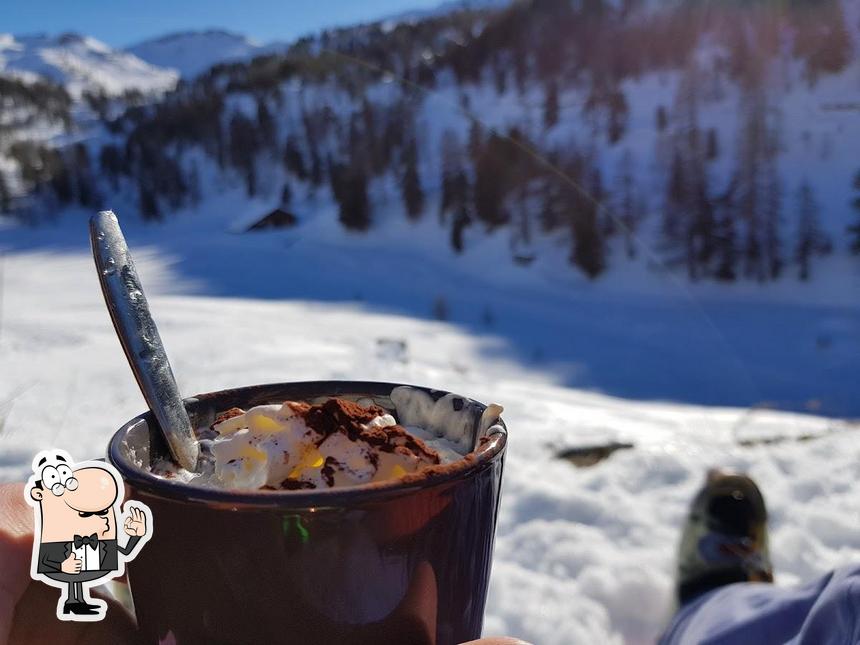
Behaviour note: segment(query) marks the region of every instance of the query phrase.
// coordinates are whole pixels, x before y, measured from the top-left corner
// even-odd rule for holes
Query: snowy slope
[[[27,77],[40,76],[64,86],[73,97],[79,98],[84,91],[103,92],[110,96],[119,95],[129,90],[138,90],[145,94],[160,94],[174,87],[178,79],[177,72],[150,65],[132,54],[114,49],[91,37],[68,33],[57,36],[38,35],[20,36],[0,33],[0,71]]]
[[[182,78],[191,78],[218,63],[251,58],[256,55],[269,51],[270,47],[264,47],[245,36],[222,30],[207,30],[176,33],[153,39],[147,40],[127,48],[126,51],[154,66],[176,70]]]
[[[860,535],[856,528],[860,473],[860,446],[857,425],[804,415],[654,402],[636,402],[565,387],[547,365],[524,361],[502,332],[469,333],[462,324],[441,323],[373,311],[368,305],[193,295],[205,286],[185,272],[175,253],[134,242],[145,238],[134,226],[128,226],[137,264],[182,391],[187,394],[243,384],[295,379],[340,378],[391,380],[427,384],[503,404],[511,435],[485,633],[518,635],[537,644],[650,643],[670,616],[673,554],[687,504],[709,466],[719,464],[748,470],[759,480],[769,503],[778,584],[790,584],[860,558]],[[16,249],[1,258],[4,288],[0,336],[0,481],[23,480],[35,451],[52,446],[68,449],[76,457],[101,455],[110,432],[144,407],[110,324],[85,243],[83,219],[77,244],[48,253],[44,248]],[[557,450],[609,440],[632,441],[636,447],[582,471],[552,457]],[[738,441],[750,437],[788,437],[803,435],[819,437],[806,442],[744,448]],[[226,252],[229,236],[207,240],[224,273],[238,271]],[[310,280],[310,271],[287,276],[273,271],[268,282]],[[406,351],[392,353],[389,339],[404,340]],[[239,246],[238,264],[249,263]],[[250,293],[257,287],[250,277],[245,287]]]
[[[685,93],[691,93],[700,139],[712,135],[715,149],[705,171],[712,203],[733,191],[743,169],[745,129],[750,127],[750,92],[727,69],[733,51],[717,26],[699,38],[687,69],[650,66],[625,77],[619,87],[625,103],[623,136],[613,144],[607,140],[607,108],[584,109],[595,90],[587,78],[567,79],[559,86],[558,122],[550,126],[545,121],[546,90],[543,82],[531,77],[519,88],[508,70],[500,83],[488,65],[476,81],[459,82],[448,68],[437,71],[434,83],[425,89],[395,82],[396,76],[387,76],[365,88],[360,96],[351,96],[348,87],[309,78],[285,80],[264,68],[226,71],[215,85],[223,99],[222,129],[240,112],[257,124],[259,103],[265,106],[275,125],[271,133],[260,130],[261,140],[280,142],[294,136],[307,164],[311,146],[304,113],[331,111],[341,134],[318,142],[320,159],[346,157],[347,130],[366,99],[382,121],[384,108],[406,99],[415,107],[414,124],[408,126],[417,138],[418,175],[428,200],[424,218],[434,218],[441,184],[442,142],[451,130],[465,147],[475,120],[487,131],[505,133],[516,127],[544,161],[559,153],[582,154],[592,160],[606,194],[603,205],[608,214],[620,212],[618,184],[628,158],[644,217],[637,231],[637,248],[647,252],[628,262],[619,233],[609,240],[607,262],[611,272],[621,272],[633,291],[650,289],[651,283],[666,281],[648,274],[681,254],[677,241],[667,244],[663,233],[670,161],[687,125],[682,118]],[[779,244],[785,268],[779,280],[791,283],[774,288],[781,294],[797,287],[798,190],[808,180],[820,207],[820,226],[833,242],[834,258],[814,261],[813,275],[825,270],[832,272],[824,290],[835,302],[858,284],[853,259],[848,256],[846,225],[854,221],[852,179],[857,170],[854,142],[860,137],[860,120],[856,119],[860,92],[859,17],[846,2],[845,15],[856,48],[838,73],[821,74],[814,83],[805,79],[804,65],[788,45],[766,55],[769,73],[762,82],[767,126],[773,129],[774,203],[779,203]],[[498,252],[490,261],[509,266],[520,257],[535,257],[552,267],[544,273],[554,283],[579,281],[578,269],[565,265],[573,237],[559,225],[549,237],[540,232],[540,202],[523,209],[528,228],[510,224],[494,235],[508,237],[506,250],[500,240],[488,241],[480,224],[466,231],[463,259],[491,247]],[[281,150],[268,157],[265,151],[258,155],[255,172],[271,195],[277,195],[287,181],[298,200],[313,191],[307,182],[283,171]],[[404,217],[396,208],[399,169],[393,164],[374,180],[372,228],[387,226],[386,217]],[[218,149],[211,140],[190,151],[168,119],[147,124],[175,139],[177,153],[166,152],[190,176],[192,163],[200,167],[199,152]],[[242,168],[206,177],[200,188],[210,199]],[[347,78],[362,71],[350,55],[325,60]],[[260,99],[260,92],[241,90],[262,78],[279,85],[280,94]],[[306,211],[312,216],[334,214],[325,189]],[[383,30],[357,29],[342,36],[347,50],[351,39],[384,39]],[[733,253],[740,254],[748,219],[733,208],[737,239]],[[259,215],[254,198],[237,205],[236,221]],[[190,85],[173,97],[180,106],[183,98],[193,103],[201,88]],[[432,236],[441,245],[450,245],[451,218],[439,224],[450,234]],[[420,59],[434,61],[437,44],[429,42]],[[654,117],[662,108],[668,116],[668,125],[660,130]],[[770,297],[756,286],[736,286],[734,291],[750,291]],[[807,297],[818,299],[822,291],[798,288]],[[167,215],[170,198],[156,197]],[[133,191],[141,177],[132,175],[128,182]],[[356,237],[341,230],[341,237],[355,243]],[[696,286],[692,290],[712,290],[712,285]],[[437,37],[443,42],[450,36],[441,31]],[[737,260],[737,275],[745,277]],[[709,234],[710,245],[720,236]],[[133,129],[137,115],[126,126]]]

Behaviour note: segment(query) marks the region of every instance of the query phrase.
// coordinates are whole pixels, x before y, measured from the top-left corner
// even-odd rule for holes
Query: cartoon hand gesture
[[[128,510],[129,515],[124,522],[124,529],[127,535],[141,537],[145,535],[146,531],[146,517],[142,510],[134,506],[130,506]]]
[[[76,557],[74,553],[70,553],[68,557],[61,563],[61,573],[74,574],[80,573],[82,566],[82,561]]]

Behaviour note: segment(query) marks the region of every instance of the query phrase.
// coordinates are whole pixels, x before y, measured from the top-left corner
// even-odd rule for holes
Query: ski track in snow
[[[267,300],[193,295],[200,287],[176,270],[175,257],[133,245],[137,264],[181,388],[185,395],[244,384],[305,379],[367,379],[420,383],[503,404],[510,437],[485,633],[514,635],[539,643],[651,643],[671,615],[674,552],[688,503],[710,466],[719,465],[748,470],[761,484],[771,512],[772,546],[779,584],[791,584],[860,558],[857,505],[860,459],[857,425],[846,421],[779,412],[627,400],[565,387],[556,374],[519,360],[503,336],[473,333],[451,324],[374,311],[362,304]],[[145,407],[111,327],[89,256],[83,249],[50,252],[30,249],[2,256],[2,309],[0,323],[0,481],[24,480],[34,452],[52,446],[68,449],[76,459],[102,455],[110,432]],[[559,449],[611,440],[632,441],[637,448],[619,452],[592,468],[579,470],[552,457]],[[736,442],[745,437],[820,435],[815,440],[744,448]],[[391,352],[384,339],[403,339],[406,352]]]

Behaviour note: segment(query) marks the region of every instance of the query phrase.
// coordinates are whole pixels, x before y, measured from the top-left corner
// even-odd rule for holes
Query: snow
[[[644,74],[624,83],[631,110],[624,144],[611,147],[596,139],[582,111],[585,87],[569,88],[561,95],[561,124],[545,134],[541,128],[542,91],[497,95],[490,82],[457,89],[444,74],[419,111],[421,166],[428,202],[424,218],[415,224],[404,219],[398,190],[390,175],[372,180],[375,228],[365,237],[342,230],[327,186],[312,195],[296,184],[291,209],[301,220],[295,229],[253,234],[238,231],[276,206],[285,178],[279,162],[259,161],[261,193],[249,200],[236,176],[218,174],[209,160],[192,150],[205,189],[200,207],[172,212],[163,226],[137,222],[134,196],[124,188],[108,203],[120,216],[180,385],[186,395],[250,383],[327,378],[387,380],[424,384],[503,404],[511,436],[485,632],[510,634],[541,643],[651,643],[672,613],[673,556],[687,504],[711,465],[746,469],[760,482],[769,504],[778,585],[805,580],[860,556],[856,501],[860,479],[858,430],[860,359],[860,265],[843,250],[817,263],[808,284],[787,277],[777,283],[693,284],[661,268],[648,231],[642,231],[639,257],[625,262],[616,249],[609,270],[593,283],[569,266],[565,240],[535,234],[536,260],[526,268],[512,263],[508,231],[469,236],[465,255],[456,256],[436,218],[440,139],[448,127],[465,137],[469,127],[460,107],[461,93],[487,128],[531,121],[530,136],[541,144],[579,142],[599,146],[604,179],[611,182],[623,151],[630,149],[638,165],[654,165],[656,106],[672,107],[680,73]],[[102,455],[109,433],[144,407],[111,327],[87,250],[85,212],[67,211],[55,223],[31,230],[0,221],[0,480],[22,480],[35,451],[56,445],[78,457]],[[161,91],[219,61],[255,55],[258,45],[225,31],[173,35],[131,48],[163,70],[90,39],[0,36],[0,70],[58,78],[76,92],[95,86],[118,92],[132,82]],[[859,131],[860,58],[840,74],[821,78],[813,89],[796,80],[773,90],[784,128],[780,165],[788,189],[785,220],[794,218],[792,192],[806,174],[815,179],[824,225],[837,237],[849,218],[848,192]],[[712,100],[700,106],[701,125],[719,128],[722,153],[713,173],[724,180],[733,160],[740,93],[717,77]],[[564,449],[610,442],[635,443],[593,467],[581,470],[553,456]],[[331,85],[303,91],[301,100],[346,111],[350,100]],[[648,226],[656,226],[663,177],[642,172],[640,189],[655,197]],[[300,118],[299,96],[290,94],[277,117],[282,134]],[[394,100],[394,82],[368,89],[374,101]],[[251,96],[234,95],[228,105],[254,114]],[[448,323],[428,319],[440,298],[450,314]],[[43,124],[39,140],[60,136]],[[720,54],[704,44],[698,58]]]
[[[385,380],[425,384],[504,405],[510,438],[485,634],[511,634],[543,644],[652,642],[670,616],[674,551],[688,503],[711,465],[748,470],[759,482],[769,503],[777,584],[791,584],[860,558],[860,535],[856,530],[860,453],[857,422],[754,408],[705,406],[688,403],[697,395],[745,404],[744,372],[764,388],[787,388],[793,362],[798,390],[810,397],[846,378],[845,396],[857,380],[858,311],[810,306],[698,303],[702,311],[664,299],[652,304],[581,287],[564,300],[549,287],[531,293],[537,281],[511,280],[513,268],[479,278],[395,233],[402,249],[382,235],[345,242],[325,217],[288,233],[238,235],[224,232],[237,202],[226,196],[198,211],[161,226],[143,226],[130,217],[122,221],[182,392],[186,395],[250,383],[328,378]],[[107,315],[86,244],[85,214],[70,212],[54,228],[20,229],[0,221],[2,308],[0,312],[0,481],[23,480],[34,452],[56,445],[79,458],[102,455],[110,432],[144,407]],[[593,467],[580,470],[552,456],[566,448],[611,441],[635,443]],[[622,375],[635,399],[586,390],[614,371]],[[453,320],[443,323],[423,318],[438,290],[444,288]],[[823,327],[836,338],[831,357],[803,347]],[[714,330],[698,316],[702,312],[733,344],[748,336],[741,347],[707,341]],[[474,321],[487,303],[494,309],[495,325],[483,328]],[[746,447],[739,442],[757,438],[790,440]],[[544,358],[535,361],[529,343],[543,345]],[[846,399],[851,414],[857,415],[856,398]],[[611,384],[603,389],[617,394],[625,388]],[[418,227],[412,238],[432,233]],[[676,381],[693,381],[686,391]]]
[[[182,78],[189,79],[194,77],[218,63],[248,59],[272,51],[275,46],[262,46],[245,36],[221,30],[209,30],[198,32],[182,32],[144,41],[127,48],[126,51],[151,64],[158,67],[175,70]]]
[[[84,91],[97,92],[101,91],[110,96],[120,95],[129,90],[138,90],[145,94],[160,94],[174,88],[179,77],[175,71],[161,68],[148,64],[132,54],[117,50],[91,37],[69,33],[56,36],[39,35],[19,36],[0,34],[0,71],[30,79],[35,75],[65,86],[71,97],[80,99]]]

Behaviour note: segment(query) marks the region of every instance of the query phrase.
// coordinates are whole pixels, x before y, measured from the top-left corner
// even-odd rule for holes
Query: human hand
[[[82,561],[76,557],[74,553],[70,553],[68,557],[61,563],[61,572],[68,574],[75,574],[80,573],[82,566]]]
[[[53,645],[84,643],[95,645],[110,644],[126,645],[139,642],[133,620],[121,605],[112,599],[103,596],[108,606],[105,618],[98,622],[66,622],[55,619],[60,590],[30,579],[30,564],[33,540],[33,510],[24,502],[24,488],[22,484],[0,485],[0,588],[0,645],[10,643],[27,645],[49,642]],[[130,514],[124,523],[124,529],[131,535],[144,535],[146,530],[146,516],[141,512],[137,520]],[[462,645],[529,645],[523,641],[511,638],[485,638]],[[100,595],[93,589],[93,596]]]
[[[56,619],[56,609],[61,590],[30,579],[30,567],[33,539],[33,510],[24,502],[24,488],[22,484],[0,485],[0,573],[0,644],[12,643],[25,645],[43,643],[58,645],[77,643],[90,643],[97,645],[112,643],[123,644],[137,643],[133,621],[124,608],[111,599],[106,598],[108,609],[105,618],[98,622],[66,622]]]
[[[143,511],[139,508],[134,506],[127,507],[128,516],[124,522],[124,529],[127,535],[141,537],[145,535],[146,531],[146,517]]]

